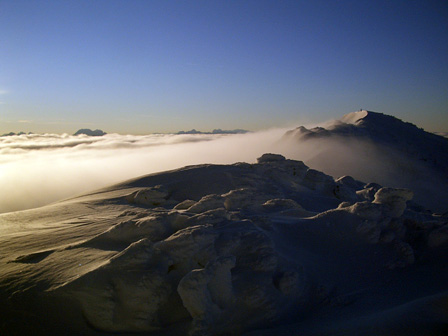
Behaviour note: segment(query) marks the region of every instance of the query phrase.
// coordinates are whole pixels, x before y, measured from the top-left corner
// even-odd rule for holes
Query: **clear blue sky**
[[[391,114],[432,131],[448,131],[448,1],[417,1],[241,1],[168,1],[103,0],[45,1],[0,0],[0,133],[22,131],[72,133],[81,127],[100,128],[108,132],[133,133],[167,132],[194,128],[202,130],[243,128],[253,130],[275,126],[288,126],[337,118],[346,113],[362,108]]]

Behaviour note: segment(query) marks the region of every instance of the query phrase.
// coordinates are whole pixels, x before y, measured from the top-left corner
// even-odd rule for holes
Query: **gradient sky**
[[[448,131],[448,1],[440,1],[262,1],[164,1],[106,0],[42,1],[0,0],[0,133],[24,131],[64,133],[73,133],[80,128],[100,128],[107,132],[142,134],[154,132],[169,132],[194,128],[205,131],[217,128],[229,129],[240,128],[254,130],[277,126],[292,126],[333,119],[360,108],[387,113],[431,131]]]

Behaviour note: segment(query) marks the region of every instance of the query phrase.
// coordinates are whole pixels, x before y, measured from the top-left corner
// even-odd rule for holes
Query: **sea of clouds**
[[[0,137],[0,184],[2,188],[0,195],[0,213],[26,209],[40,206],[128,179],[143,175],[178,168],[188,165],[207,163],[227,164],[237,162],[256,162],[256,158],[267,152],[280,151],[278,141],[284,133],[284,128],[244,134],[228,135],[198,134],[199,135],[154,134],[141,136],[112,134],[98,137],[49,134],[27,134]]]
[[[365,182],[376,182],[385,186],[409,188],[417,192],[415,199],[429,208],[445,212],[447,191],[444,195],[441,190],[448,190],[448,183],[445,176],[438,176],[435,171],[430,171],[419,161],[411,160],[398,151],[385,153],[383,147],[370,141],[352,138],[348,139],[335,137],[305,141],[294,138],[288,139],[284,137],[286,129],[271,129],[252,133],[227,135],[217,134],[154,134],[141,136],[112,134],[97,137],[49,134],[26,134],[0,137],[0,185],[2,189],[0,195],[0,213],[27,209],[44,205],[143,175],[179,168],[184,166],[207,163],[218,164],[228,164],[239,162],[255,163],[257,158],[266,153],[279,153],[290,159],[301,160],[310,167],[324,172],[336,178],[341,176],[348,175]]]

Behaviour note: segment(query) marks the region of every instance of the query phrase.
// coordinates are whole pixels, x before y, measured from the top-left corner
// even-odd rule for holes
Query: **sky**
[[[109,133],[140,134],[196,129],[206,131],[217,128],[258,130],[273,127],[291,127],[334,119],[361,108],[390,114],[431,131],[448,131],[448,1],[362,1],[272,1],[212,0],[182,1],[92,0],[56,1],[0,0],[0,132],[72,133],[81,128],[99,128]]]

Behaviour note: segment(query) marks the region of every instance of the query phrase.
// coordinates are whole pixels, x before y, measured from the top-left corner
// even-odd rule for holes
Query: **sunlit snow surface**
[[[183,335],[444,335],[448,332],[448,226],[446,217],[432,215],[411,202],[414,193],[407,189],[396,189],[361,182],[349,177],[335,179],[300,162],[270,154],[261,156],[256,164],[208,165],[192,166],[136,179],[76,198],[37,209],[0,215],[0,306],[2,334],[32,334],[105,335],[117,332],[128,334]]]

